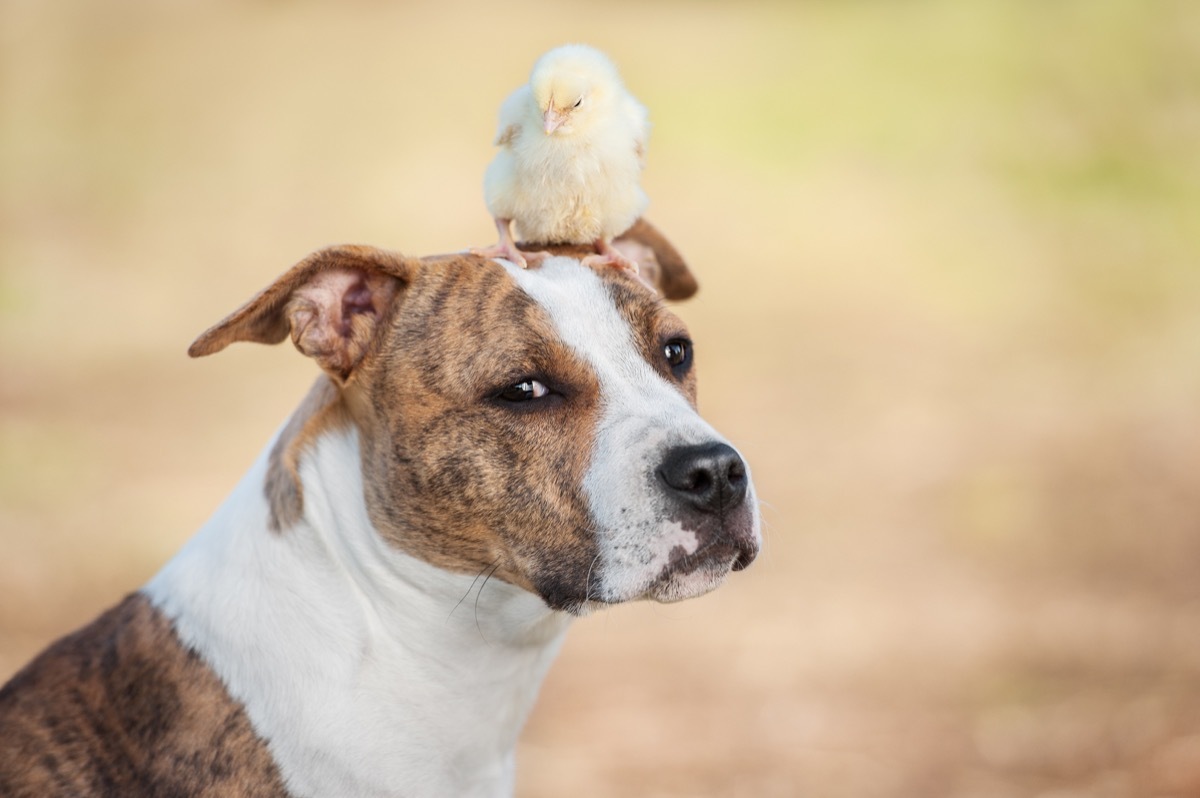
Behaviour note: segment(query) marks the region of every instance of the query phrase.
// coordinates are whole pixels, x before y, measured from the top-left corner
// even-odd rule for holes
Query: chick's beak
[[[566,115],[560,112],[552,106],[547,108],[543,115],[544,131],[546,135],[552,134],[556,129],[562,125],[566,118]]]

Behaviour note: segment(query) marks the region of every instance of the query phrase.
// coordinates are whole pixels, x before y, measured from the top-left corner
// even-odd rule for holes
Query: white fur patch
[[[507,583],[446,572],[389,547],[369,524],[364,500],[357,432],[324,435],[302,461],[305,519],[282,534],[269,533],[262,489],[269,446],[232,495],[190,543],[143,590],[170,620],[184,643],[197,650],[246,709],[256,731],[267,742],[290,791],[299,796],[491,796],[512,794],[514,745],[543,677],[559,646],[569,617],[549,610],[539,598]]]
[[[695,411],[677,387],[666,380],[643,358],[625,318],[619,313],[600,277],[571,258],[548,258],[538,269],[522,270],[502,262],[521,288],[544,308],[563,340],[592,367],[601,387],[601,417],[595,438],[596,447],[584,484],[592,515],[600,527],[598,544],[602,563],[600,584],[591,592],[595,598],[609,603],[645,597],[677,549],[688,555],[697,551],[696,536],[665,516],[655,473],[668,449],[676,446],[726,441]],[[683,577],[677,599],[714,589],[718,584],[699,572],[691,582]],[[756,505],[752,487],[746,500]],[[697,591],[688,594],[690,583]]]

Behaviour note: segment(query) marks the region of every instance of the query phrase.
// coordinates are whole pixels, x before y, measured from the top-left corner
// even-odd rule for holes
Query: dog
[[[277,344],[288,336],[324,373],[223,505],[152,581],[85,628],[53,644],[0,690],[0,796],[491,796],[512,794],[516,740],[571,619],[607,605],[642,599],[671,602],[705,594],[754,559],[761,546],[760,520],[750,472],[738,452],[697,414],[693,347],[686,328],[662,300],[686,298],[697,285],[676,252],[645,222],[616,244],[642,265],[641,276],[608,266],[582,266],[583,249],[552,247],[553,257],[529,270],[467,254],[413,258],[366,246],[331,247],[312,254],[192,343],[191,356],[210,355],[237,341]]]

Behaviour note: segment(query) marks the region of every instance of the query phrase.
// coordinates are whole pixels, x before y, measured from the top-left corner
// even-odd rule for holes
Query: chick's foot
[[[511,233],[511,220],[497,217],[494,221],[499,235],[499,241],[495,244],[488,247],[470,249],[472,254],[488,258],[504,258],[522,268],[537,264],[551,255],[546,251],[534,252],[523,252],[517,248]]]
[[[471,254],[487,258],[504,258],[522,268],[526,268],[530,265],[535,265],[550,254],[543,252],[533,252],[525,253],[520,250],[512,243],[501,242],[490,246],[470,249]]]
[[[599,239],[594,244],[597,254],[585,257],[580,263],[585,266],[595,266],[610,265],[616,268],[628,270],[635,275],[639,275],[639,268],[637,263],[621,254],[610,242],[604,239]]]

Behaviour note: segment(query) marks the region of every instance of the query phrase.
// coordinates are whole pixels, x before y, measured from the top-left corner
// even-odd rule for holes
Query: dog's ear
[[[340,384],[347,380],[368,349],[381,320],[388,315],[401,286],[410,282],[419,262],[394,253],[365,246],[340,246],[323,249],[308,256],[235,312],[199,336],[188,349],[189,356],[198,357],[216,353],[235,341],[277,344],[290,334],[297,349],[314,360]]]
[[[638,263],[641,278],[655,287],[664,298],[671,300],[682,300],[691,297],[698,289],[698,284],[681,255],[658,230],[643,218],[639,218],[630,229],[614,240],[613,244],[622,254]]]

